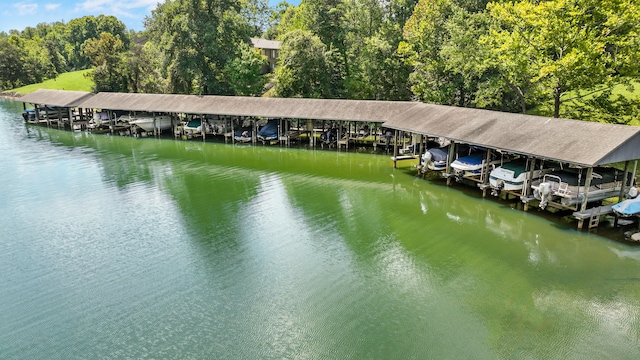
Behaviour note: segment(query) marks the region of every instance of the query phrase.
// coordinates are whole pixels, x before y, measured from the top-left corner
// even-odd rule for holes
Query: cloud
[[[49,4],[45,4],[45,9],[49,11],[52,11],[57,9],[62,5],[58,3],[59,4],[47,3]]]
[[[88,0],[78,4],[76,8],[77,11],[86,12],[98,12],[103,11],[107,8],[110,8],[112,3],[115,2],[112,0]]]
[[[137,17],[136,13],[145,12],[152,10],[157,6],[159,0],[87,0],[76,5],[76,11],[86,13],[86,12],[95,13],[99,12],[134,18]]]
[[[38,4],[31,3],[27,2],[20,2],[13,5],[13,7],[17,9],[19,15],[30,15],[35,14],[38,8]]]

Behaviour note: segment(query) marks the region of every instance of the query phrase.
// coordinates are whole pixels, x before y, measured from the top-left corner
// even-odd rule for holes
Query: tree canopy
[[[110,16],[87,17],[0,34],[0,88],[5,89],[43,80],[69,70],[92,67],[96,91],[117,91],[260,96],[271,82],[274,96],[394,100],[416,100],[432,103],[601,121],[626,123],[640,115],[640,100],[635,86],[640,84],[640,5],[634,0],[308,0],[292,5],[283,0],[271,9],[266,0],[163,0],[145,21],[145,29],[142,33],[129,32],[117,18]],[[265,58],[251,47],[250,36],[278,40],[281,44],[276,69],[272,74],[262,74]]]

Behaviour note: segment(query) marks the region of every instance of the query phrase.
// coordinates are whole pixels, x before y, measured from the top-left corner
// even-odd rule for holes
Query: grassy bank
[[[45,81],[41,83],[29,85],[3,92],[4,93],[10,93],[18,95],[24,95],[35,91],[39,89],[52,89],[59,90],[82,91],[91,92],[93,85],[93,81],[86,77],[85,74],[90,73],[91,69],[87,70],[82,70],[60,74],[57,78]]]

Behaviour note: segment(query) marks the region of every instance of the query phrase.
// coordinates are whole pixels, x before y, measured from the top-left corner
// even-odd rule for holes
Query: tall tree
[[[83,48],[86,41],[99,38],[101,33],[105,32],[113,35],[119,37],[122,42],[125,49],[128,49],[129,43],[128,34],[126,30],[126,26],[119,20],[113,16],[107,16],[101,15],[97,17],[87,16],[71,20],[67,25],[65,30],[65,40],[66,44],[65,51],[68,65],[72,69],[84,69],[90,67],[90,60],[84,55]]]
[[[532,83],[541,86],[553,103],[553,117],[560,117],[564,94],[581,89],[585,94],[602,86],[610,89],[616,84],[627,81],[625,75],[638,75],[638,29],[640,25],[640,10],[637,2],[625,0],[565,0],[533,1],[529,0],[518,2],[492,3],[488,5],[489,12],[495,21],[495,25],[488,34],[480,39],[490,47],[493,58],[512,64],[501,69],[508,77],[521,84]],[[530,71],[522,71],[525,63]]]
[[[275,71],[275,78],[274,95],[281,97],[334,98],[336,94],[327,57],[326,47],[317,36],[308,31],[302,30],[295,30],[287,33],[283,36],[280,50],[279,65]]]
[[[237,56],[236,44],[243,42],[248,43],[252,31],[246,20],[241,15],[241,3],[237,0],[167,0],[152,11],[151,17],[144,20],[150,40],[155,43],[164,55],[164,67],[168,70],[169,92],[208,94],[233,94],[222,73],[226,64]]]
[[[151,42],[147,42],[143,45],[136,42],[132,41],[129,52],[125,54],[125,74],[129,92],[138,93],[165,93],[168,87],[166,81],[161,71],[162,67],[162,55],[155,45]]]
[[[24,56],[24,52],[21,48],[16,40],[17,36],[13,35],[10,37],[0,40],[0,57],[3,61],[0,61],[0,90],[11,89],[22,85],[24,80],[22,69],[22,60]]]
[[[264,66],[268,65],[266,57],[261,54],[259,50],[252,47],[245,43],[241,43],[237,46],[240,50],[240,56],[228,62],[224,72],[229,77],[228,81],[236,96],[258,96],[262,94],[267,80],[266,76],[262,75],[261,71]]]
[[[7,38],[0,41],[0,77],[0,86],[4,89],[8,89],[34,83],[40,82],[46,79],[54,77],[57,73],[55,68],[51,61],[45,48],[41,47],[41,39],[37,37],[33,39],[28,39],[22,38],[16,34],[12,34]]]
[[[289,9],[294,12],[297,7],[288,3],[285,1],[281,1],[274,7],[269,9],[270,15],[267,29],[266,29],[264,34],[264,38],[269,39],[276,39],[283,31],[280,25],[282,20],[283,20],[289,11]]]
[[[422,101],[441,104],[465,106],[469,105],[463,78],[454,71],[448,69],[442,53],[442,48],[449,39],[447,28],[448,22],[453,13],[454,5],[451,0],[420,0],[415,7],[412,15],[405,25],[404,30],[404,41],[400,44],[399,49],[405,60],[413,69],[410,78],[414,95]]]
[[[371,0],[354,0],[346,13],[347,21],[352,24],[350,33],[347,34],[348,54],[351,66],[347,80],[347,97],[359,99],[404,100],[410,99],[411,95],[408,79],[412,67],[405,64],[397,50],[399,44],[402,39],[402,28],[412,9],[415,4],[415,0],[393,0],[389,1]]]
[[[260,37],[267,29],[272,13],[269,7],[268,0],[242,0],[241,11],[242,16],[247,22],[250,28],[250,36],[255,37]]]
[[[125,69],[125,65],[122,52],[124,49],[124,43],[116,36],[106,32],[101,34],[99,38],[95,39],[90,39],[86,41],[83,49],[85,55],[91,62],[95,68],[91,75],[94,82],[94,92],[108,91],[119,92],[126,92],[128,87],[124,73]]]

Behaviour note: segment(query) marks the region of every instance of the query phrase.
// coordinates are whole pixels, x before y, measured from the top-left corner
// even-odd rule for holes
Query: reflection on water
[[[1,166],[0,225],[5,233],[0,242],[0,357],[7,358],[386,358],[637,358],[640,354],[640,253],[637,247],[571,229],[469,192],[413,177],[409,171],[393,169],[385,156],[165,140],[122,138],[23,126],[19,105],[0,99],[0,156]]]

